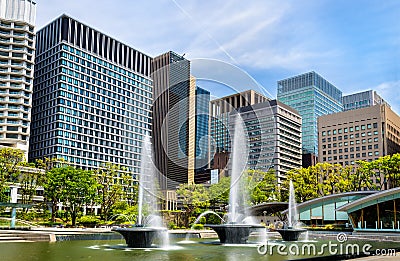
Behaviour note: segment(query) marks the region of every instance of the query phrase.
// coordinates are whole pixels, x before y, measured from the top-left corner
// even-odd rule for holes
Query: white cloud
[[[400,113],[400,91],[399,93],[400,87],[400,80],[396,81],[392,81],[380,83],[380,84],[372,88],[372,89],[377,91],[378,95],[379,95],[389,103],[392,107],[392,109],[398,113]]]

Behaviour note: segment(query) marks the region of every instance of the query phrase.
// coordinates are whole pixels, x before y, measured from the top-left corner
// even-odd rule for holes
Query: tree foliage
[[[107,220],[112,210],[116,203],[122,200],[124,195],[123,184],[116,178],[121,175],[122,171],[120,166],[108,163],[103,166],[95,171],[95,177],[98,184],[97,190],[98,202],[100,204],[101,212],[101,219]]]
[[[250,204],[256,205],[262,203],[274,201],[278,200],[277,178],[274,170],[272,169],[266,172],[258,170],[248,170],[246,174],[248,181],[248,190],[250,193]]]
[[[8,189],[8,184],[17,182],[20,174],[20,169],[17,167],[24,161],[24,155],[23,151],[18,149],[10,148],[2,147],[4,148],[0,148],[0,202],[7,201],[6,192]]]
[[[201,208],[207,208],[209,205],[209,196],[205,187],[201,184],[181,184],[176,192],[178,199],[182,201],[182,204],[185,210],[185,226],[188,227],[189,225],[190,218],[192,214],[196,209]]]
[[[94,201],[96,194],[97,184],[93,176],[92,172],[67,166],[68,167],[54,168],[47,172],[47,183],[45,186],[46,193],[52,200],[53,207],[59,202],[63,202],[67,207],[71,217],[72,225],[76,226],[76,219],[79,212],[83,206],[90,204]]]

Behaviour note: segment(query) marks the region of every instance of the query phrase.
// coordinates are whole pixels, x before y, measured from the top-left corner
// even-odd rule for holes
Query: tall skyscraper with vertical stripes
[[[132,48],[66,15],[63,15],[38,31],[37,36],[36,48],[37,53],[34,86],[30,156],[31,160],[47,157],[63,158],[79,168],[90,169],[97,168],[107,162],[118,164],[128,169],[134,174],[140,174],[140,154],[144,135],[150,132],[151,128],[152,80],[150,76],[152,58],[147,55]]]

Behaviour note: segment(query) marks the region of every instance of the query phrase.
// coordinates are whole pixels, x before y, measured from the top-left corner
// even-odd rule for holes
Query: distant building
[[[351,110],[334,114],[322,116],[318,118],[319,144],[319,158],[321,162],[326,162],[334,164],[347,165],[355,164],[356,160],[372,161],[377,159],[382,156],[394,154],[400,152],[400,117],[385,104],[358,109]]]
[[[374,106],[380,104],[385,104],[389,107],[391,106],[380,96],[375,92],[377,91],[369,90],[352,94],[346,95],[342,97],[344,111],[351,110],[368,107]]]
[[[313,162],[312,155],[318,155],[318,135],[317,118],[320,116],[339,112],[343,110],[342,99],[342,92],[332,84],[316,73],[314,71],[299,75],[286,79],[278,81],[277,99],[281,102],[293,108],[299,112],[302,118],[302,146],[303,154],[309,154],[309,158],[304,162]]]
[[[204,183],[204,181],[210,181],[211,178],[209,168],[209,122],[210,92],[197,86],[196,87],[196,93],[195,116],[196,123],[195,134],[195,183]]]
[[[35,32],[36,4],[34,1],[26,0],[0,0],[0,146],[10,147],[20,149],[25,153],[26,161],[28,158],[28,153],[30,132],[34,68],[35,46]]]
[[[253,90],[248,90],[243,92],[213,100],[210,103],[210,135],[211,139],[209,148],[211,153],[210,156],[211,167],[220,169],[220,175],[224,175],[225,164],[229,155],[230,144],[229,123],[229,116],[231,112],[239,108],[264,102],[269,100],[267,97]]]
[[[276,100],[271,100],[265,102],[239,108],[237,113],[232,111],[230,122],[230,131],[234,132],[235,124],[235,119],[239,114],[242,119],[245,126],[245,130],[247,134],[249,153],[247,163],[248,169],[259,170],[266,172],[271,169],[274,169],[279,183],[286,178],[286,174],[289,170],[301,167],[301,126],[302,119],[298,112],[292,108]]]
[[[132,48],[66,15],[62,15],[37,32],[36,50],[37,54],[34,87],[32,118],[32,130],[30,144],[30,159],[57,158],[64,159],[77,167],[85,169],[95,169],[108,162],[125,167],[135,176],[140,173],[141,148],[144,135],[150,132],[150,124],[153,84],[150,75],[151,57]]]

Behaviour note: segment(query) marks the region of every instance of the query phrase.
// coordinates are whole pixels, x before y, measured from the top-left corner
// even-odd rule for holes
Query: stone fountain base
[[[167,229],[165,228],[140,227],[133,227],[129,228],[115,228],[111,230],[120,233],[124,238],[128,246],[128,247],[135,248],[151,248],[154,240],[156,238],[160,238],[162,233],[167,233]]]
[[[281,236],[284,241],[298,241],[299,236],[304,232],[306,232],[306,229],[296,228],[285,228],[281,229],[275,229],[275,231],[279,232]]]
[[[246,244],[250,233],[258,229],[265,229],[265,227],[260,225],[241,224],[237,224],[231,223],[233,224],[211,225],[205,225],[205,227],[208,227],[213,229],[218,235],[221,244]]]

